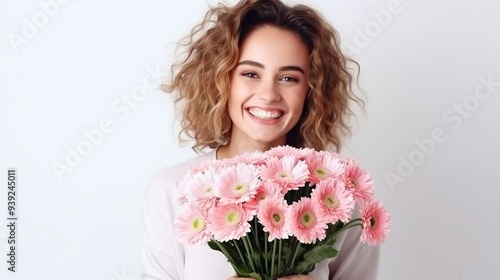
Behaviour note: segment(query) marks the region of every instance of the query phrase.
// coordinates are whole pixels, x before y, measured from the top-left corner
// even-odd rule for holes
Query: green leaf
[[[233,264],[233,267],[239,278],[240,277],[245,277],[247,276],[252,273],[245,268],[245,267],[235,264]]]
[[[306,253],[304,255],[303,260],[298,263],[295,268],[294,273],[302,273],[306,272],[310,267],[314,268],[313,265],[325,259],[335,257],[339,252],[329,245],[321,245],[315,247]]]
[[[327,258],[331,258],[335,257],[338,253],[338,251],[332,247],[328,245],[321,245],[323,246],[318,246],[308,252],[304,254],[304,259],[316,263],[321,261]]]
[[[228,242],[219,242],[211,240],[208,243],[209,247],[214,250],[221,252],[231,264],[235,265],[243,263],[243,262],[235,246]]]
[[[258,273],[254,272],[252,272],[241,266],[235,265],[233,265],[234,270],[235,268],[235,272],[236,272],[238,277],[249,277],[253,278],[257,280],[261,280],[262,278]]]
[[[254,272],[251,273],[247,275],[257,280],[261,280],[262,279],[260,275]]]
[[[222,252],[222,251],[218,245],[213,241],[208,241],[208,244],[211,249]]]

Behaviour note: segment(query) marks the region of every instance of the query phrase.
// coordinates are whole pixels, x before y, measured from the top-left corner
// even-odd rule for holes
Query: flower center
[[[241,218],[241,214],[236,211],[230,211],[226,216],[226,221],[227,221],[229,225],[234,225],[238,224]]]
[[[212,193],[213,188],[211,186],[207,186],[205,189],[205,194],[208,196],[210,196]]]
[[[307,212],[302,213],[299,220],[301,225],[307,228],[309,228],[315,225],[316,220],[315,219],[314,213],[310,211],[305,211]]]
[[[329,208],[337,208],[339,206],[339,202],[337,198],[335,196],[331,195],[326,195],[324,199],[325,206]]]
[[[272,224],[275,226],[282,226],[284,223],[284,219],[283,221],[282,214],[280,213],[276,213],[272,214]]]
[[[293,179],[293,174],[290,174],[292,173],[281,171],[283,172],[278,173],[277,176],[278,178],[282,180],[286,180],[289,181]]]
[[[328,174],[328,172],[326,170],[322,169],[316,169],[315,174],[316,172],[317,177],[321,178],[325,178]]]
[[[257,202],[258,201],[259,202],[263,200],[267,197],[267,194],[263,193],[262,193],[260,194],[256,197]]]
[[[350,189],[357,189],[358,186],[356,181],[352,179],[349,179],[349,183],[348,184]]]
[[[234,194],[242,194],[246,193],[246,192],[248,189],[246,185],[242,183],[238,183],[234,185],[232,189]]]
[[[199,218],[196,218],[193,220],[192,227],[196,232],[200,232],[204,227],[205,224],[203,219]]]
[[[273,218],[275,222],[279,222],[281,220],[281,216],[279,214],[275,213],[273,216]]]

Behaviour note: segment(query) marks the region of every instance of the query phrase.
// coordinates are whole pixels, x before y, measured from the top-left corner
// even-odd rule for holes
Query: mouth
[[[264,110],[259,108],[255,108],[253,107],[251,108],[247,108],[248,113],[254,117],[259,119],[266,120],[270,120],[279,119],[282,115],[283,117],[284,112],[280,110]]]

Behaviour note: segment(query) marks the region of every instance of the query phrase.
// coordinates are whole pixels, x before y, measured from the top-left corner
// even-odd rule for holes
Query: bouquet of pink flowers
[[[337,154],[309,149],[299,149],[288,146],[280,146],[265,152],[256,152],[239,155],[229,159],[208,161],[193,167],[179,186],[179,198],[182,208],[175,221],[179,241],[189,245],[209,244],[210,248],[223,252],[239,277],[252,277],[256,279],[273,279],[283,276],[309,273],[314,270],[316,263],[336,256],[338,252],[333,247],[337,235],[351,227],[362,226],[361,242],[376,245],[384,240],[389,230],[389,215],[381,203],[373,198],[373,180],[353,159],[342,159]],[[360,218],[352,218],[356,203],[360,211]]]

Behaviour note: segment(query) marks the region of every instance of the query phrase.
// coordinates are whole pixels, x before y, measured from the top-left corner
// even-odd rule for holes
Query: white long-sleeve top
[[[207,246],[203,247],[197,247],[185,246],[177,241],[174,225],[174,220],[180,207],[176,199],[177,186],[188,171],[189,167],[207,160],[215,159],[215,151],[213,151],[176,165],[162,169],[154,176],[147,187],[143,201],[142,210],[142,223],[139,244],[141,267],[140,275],[142,280],[224,280],[236,274],[222,253],[211,249]],[[348,230],[338,236],[334,246],[340,253],[334,258],[325,260],[317,264],[315,269],[310,275],[319,280],[369,280],[376,279],[379,259],[379,248],[360,243],[361,227],[356,227]]]

